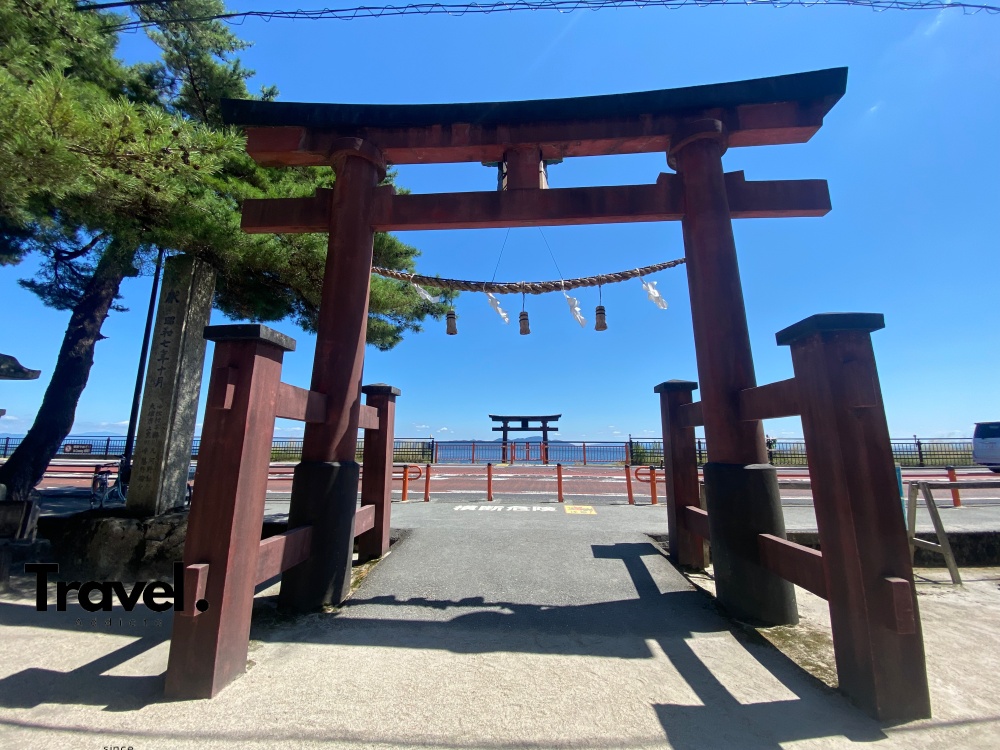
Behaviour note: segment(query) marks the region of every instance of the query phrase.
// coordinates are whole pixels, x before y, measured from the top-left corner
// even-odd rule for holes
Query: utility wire
[[[77,4],[75,10],[104,10],[116,8],[128,8],[137,6],[157,4],[164,4],[165,0],[132,0],[126,1],[96,3]]]
[[[391,5],[355,6],[308,10],[236,11],[200,16],[184,15],[172,18],[152,20],[132,19],[119,23],[108,23],[106,30],[112,32],[133,31],[148,27],[174,23],[189,23],[221,20],[230,23],[241,23],[247,19],[258,18],[267,21],[283,19],[298,20],[350,20],[410,15],[444,15],[457,16],[522,11],[553,10],[564,14],[579,10],[599,10],[607,8],[676,8],[688,6],[767,5],[781,8],[790,6],[841,5],[865,7],[874,11],[895,10],[931,10],[960,9],[968,16],[983,11],[989,14],[1000,14],[1000,5],[996,4],[942,0],[495,0],[491,2],[464,2],[448,3],[434,2]],[[80,11],[139,6],[151,3],[155,0],[134,0],[130,2],[91,3],[75,6]]]

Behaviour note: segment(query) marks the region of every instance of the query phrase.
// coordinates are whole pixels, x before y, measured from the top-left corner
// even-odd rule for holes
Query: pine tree
[[[55,368],[34,423],[16,451],[0,469],[0,479],[12,499],[26,499],[71,428],[80,394],[86,386],[103,322],[115,306],[123,278],[148,272],[159,247],[192,254],[211,264],[219,272],[215,305],[231,318],[270,321],[291,318],[308,331],[315,328],[326,249],[323,235],[272,236],[244,234],[240,229],[240,203],[244,198],[311,195],[317,187],[330,187],[334,178],[329,169],[271,170],[259,167],[245,155],[243,136],[221,126],[219,99],[250,97],[245,83],[254,73],[243,68],[235,54],[247,46],[219,22],[163,21],[167,18],[201,16],[224,9],[219,0],[198,0],[139,6],[137,13],[158,24],[149,33],[163,54],[156,62],[127,67],[115,58],[115,37],[106,30],[120,16],[75,10],[71,0],[0,0],[0,116],[6,127],[0,131],[0,264],[15,264],[31,252],[43,258],[35,278],[20,281],[47,305],[72,312]],[[367,341],[379,349],[391,349],[426,316],[442,317],[445,306],[422,301],[407,284],[374,278]],[[381,233],[376,240],[376,264],[412,271],[417,250]],[[263,89],[258,96],[273,99],[276,90]]]

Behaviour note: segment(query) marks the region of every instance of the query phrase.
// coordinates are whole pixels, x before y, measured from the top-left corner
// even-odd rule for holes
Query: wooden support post
[[[929,482],[911,482],[908,501],[907,520],[907,537],[910,548],[910,558],[912,562],[916,547],[943,555],[954,586],[962,584],[956,561],[936,504],[933,497]],[[918,492],[923,495],[938,541],[937,544],[916,538],[916,509]],[[995,485],[997,483],[983,483]]]
[[[356,542],[360,562],[380,557],[388,551],[389,546],[394,436],[394,416],[396,399],[401,393],[399,389],[385,384],[366,385],[361,389],[366,398],[366,405],[376,409],[379,425],[376,429],[365,429],[363,455],[364,471],[361,483],[361,506],[374,506],[375,519],[373,528],[359,535]]]
[[[827,587],[840,689],[857,705],[882,722],[903,722],[930,717],[930,702],[921,630],[906,530],[900,507],[893,457],[870,334],[884,327],[882,314],[841,313],[812,316],[776,334],[778,345],[789,345],[802,408],[802,420]],[[902,603],[898,598],[906,587],[914,624],[905,633],[887,626]]]
[[[557,466],[557,496],[560,503],[564,502],[563,489],[563,476],[562,472],[563,468],[561,462]]]
[[[504,154],[504,159],[502,176],[500,183],[501,190],[538,189],[546,189],[545,169],[542,160],[540,146],[532,145],[509,149]]]
[[[0,593],[6,593],[9,589],[11,568],[12,556],[12,549],[7,540],[0,540]]]
[[[686,122],[673,136],[667,160],[682,177],[685,209],[682,225],[705,434],[709,454],[704,473],[718,601],[730,614],[745,621],[768,625],[794,624],[797,620],[794,586],[761,565],[757,537],[762,533],[784,538],[785,532],[778,487],[772,468],[768,470],[766,444],[760,420],[742,419],[739,393],[756,385],[722,157],[728,145],[728,134],[722,122],[711,118]]]
[[[262,325],[230,325],[205,328],[205,339],[216,341],[196,478],[199,500],[191,507],[183,558],[185,581],[200,579],[208,606],[204,612],[194,607],[194,597],[174,616],[165,688],[168,699],[210,698],[245,671],[270,456],[283,353],[294,350],[295,341]],[[202,575],[188,574],[197,568]]]
[[[487,501],[493,501],[492,480],[492,469],[493,467],[492,463],[487,463]]]
[[[337,178],[331,196],[328,252],[319,315],[311,390],[327,395],[327,421],[305,425],[302,461],[295,469],[289,512],[289,530],[304,525],[313,525],[311,560],[283,575],[279,603],[284,610],[311,611],[325,605],[341,603],[349,593],[354,543],[354,517],[357,504],[359,467],[356,457],[374,234],[370,220],[375,186],[385,177],[385,164],[379,151],[363,140],[347,138],[337,143],[332,159]]]
[[[587,455],[586,442],[582,442],[582,457],[583,465],[587,465]]]
[[[697,382],[672,380],[657,385],[654,390],[660,397],[661,422],[663,439],[669,546],[670,559],[676,564],[703,570],[709,563],[708,544],[705,540],[689,531],[684,524],[683,508],[687,506],[701,508],[694,427],[684,425],[678,417],[680,407],[692,403],[692,393],[697,387]],[[631,482],[628,480],[629,497],[631,502]]]
[[[471,450],[471,464],[475,465],[475,448],[476,446],[475,441],[472,441]]]

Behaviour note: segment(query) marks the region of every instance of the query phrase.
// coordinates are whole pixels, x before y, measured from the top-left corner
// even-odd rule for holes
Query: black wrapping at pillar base
[[[776,469],[768,464],[741,465],[737,464],[706,463],[704,467],[704,481],[711,536],[711,549],[718,602],[730,616],[750,624],[767,626],[797,624],[798,616],[793,585],[761,566],[758,548],[758,535],[763,533],[785,538],[785,532]]]
[[[359,464],[355,462],[303,462],[295,466],[288,524],[289,530],[308,525],[313,527],[310,559],[283,572],[278,606],[285,611],[308,612],[329,604],[340,604],[349,594],[354,545],[354,519],[358,496]]]

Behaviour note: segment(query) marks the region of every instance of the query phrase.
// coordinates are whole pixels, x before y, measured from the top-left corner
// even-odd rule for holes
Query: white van
[[[983,422],[976,424],[973,437],[973,463],[988,467],[994,473],[1000,473],[1000,422]]]

